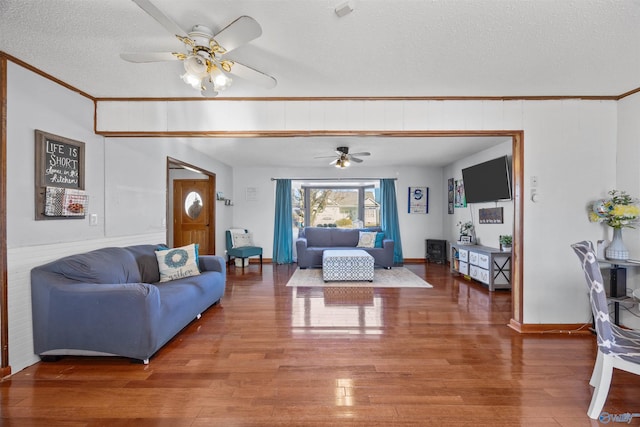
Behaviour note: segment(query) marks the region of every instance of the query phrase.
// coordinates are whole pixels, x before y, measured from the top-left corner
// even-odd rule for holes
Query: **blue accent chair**
[[[234,248],[231,233],[232,232],[226,229],[226,241],[227,261],[227,265],[229,265],[232,257],[242,259],[242,267],[244,270],[244,259],[254,256],[260,256],[260,266],[262,267],[263,256],[262,258],[263,250],[261,247],[253,246],[247,246]]]

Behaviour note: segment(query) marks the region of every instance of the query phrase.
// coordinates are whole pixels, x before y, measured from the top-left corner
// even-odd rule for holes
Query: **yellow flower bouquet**
[[[621,228],[626,227],[633,228],[640,217],[640,209],[638,206],[638,200],[629,195],[624,191],[612,190],[607,193],[612,197],[608,199],[597,200],[593,205],[592,209],[589,213],[589,219],[593,222],[604,223],[613,228]]]

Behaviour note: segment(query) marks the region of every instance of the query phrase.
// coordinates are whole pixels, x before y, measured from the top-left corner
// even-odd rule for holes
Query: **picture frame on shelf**
[[[472,243],[471,236],[467,235],[460,235],[459,238],[459,243],[465,245],[471,245]]]

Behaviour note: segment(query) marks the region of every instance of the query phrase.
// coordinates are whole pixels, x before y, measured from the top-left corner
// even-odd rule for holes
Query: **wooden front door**
[[[212,196],[213,192],[210,187],[213,183],[209,180],[173,180],[173,201],[174,237],[173,246],[177,247],[195,243],[199,245],[199,254],[213,254],[215,249],[212,241],[213,231],[212,226],[214,213]]]

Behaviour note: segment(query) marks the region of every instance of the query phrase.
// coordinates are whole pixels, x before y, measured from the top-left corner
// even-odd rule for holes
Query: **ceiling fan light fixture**
[[[191,85],[194,89],[200,90],[200,89],[202,85],[202,79],[187,72],[181,76],[182,80],[187,84]]]
[[[172,61],[176,59],[182,61],[185,72],[181,77],[183,81],[199,91],[205,96],[214,96],[219,91],[228,88],[232,83],[232,79],[223,73],[231,73],[231,67],[235,65],[233,74],[267,89],[275,87],[277,83],[276,79],[260,71],[224,58],[224,55],[240,47],[261,36],[262,29],[259,23],[249,16],[244,15],[239,17],[216,33],[208,26],[197,24],[192,27],[191,31],[187,32],[172,19],[154,5],[154,0],[133,0],[139,7],[164,28],[173,36],[183,43],[186,49],[185,53],[164,52],[121,53],[121,58],[126,61],[136,63]]]
[[[198,55],[193,54],[188,56],[184,61],[184,69],[188,74],[202,78],[207,75],[208,67],[206,59]]]
[[[208,75],[203,79],[202,79],[200,88],[202,96],[212,98],[210,97],[215,97],[219,94],[218,93],[215,89],[214,84],[212,80],[210,75]]]
[[[214,90],[218,92],[226,89],[230,87],[232,83],[232,79],[226,74],[216,65],[214,65],[211,71],[210,76],[214,86]]]
[[[335,166],[337,168],[344,169],[350,166],[350,162],[347,156],[345,155],[343,155],[336,161]]]

